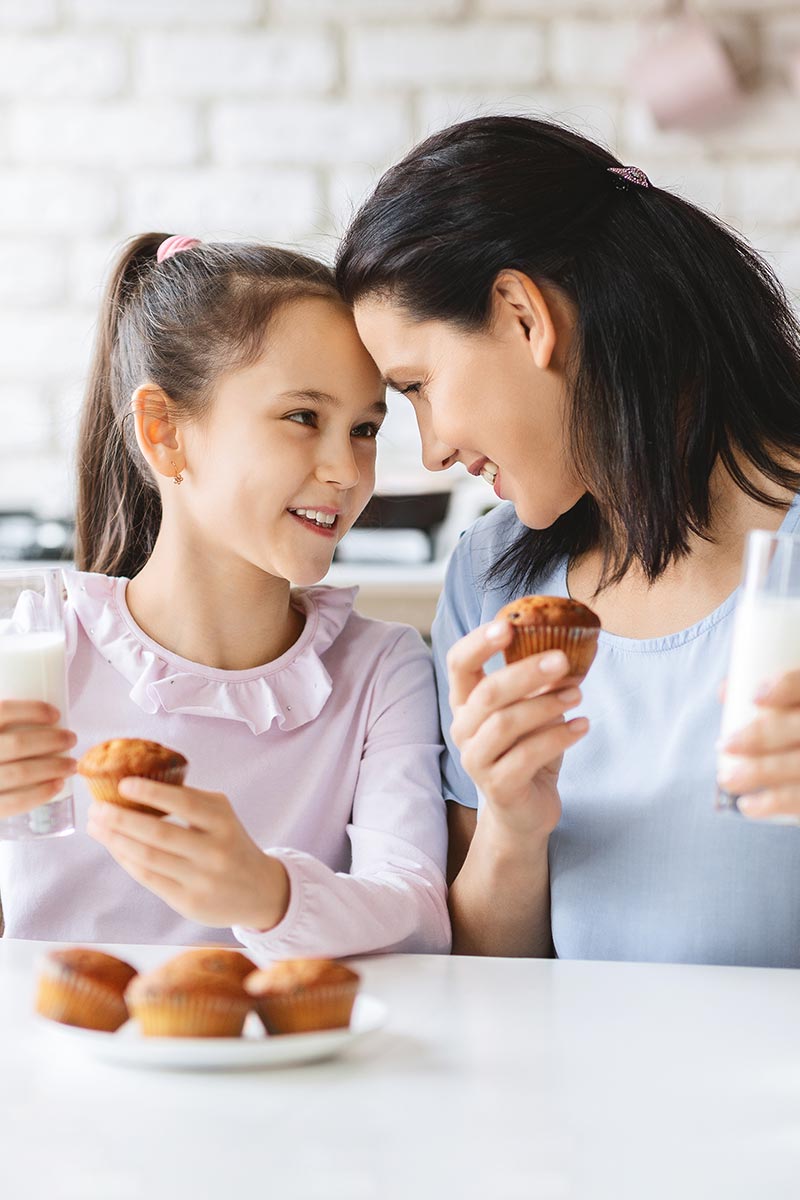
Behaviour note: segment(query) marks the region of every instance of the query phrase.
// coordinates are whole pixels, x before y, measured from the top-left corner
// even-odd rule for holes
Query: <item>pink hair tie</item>
[[[200,239],[188,236],[172,235],[164,240],[158,247],[156,255],[157,263],[161,263],[167,259],[181,252],[202,244]]]
[[[645,172],[635,166],[625,166],[623,167],[611,167],[607,168],[608,172],[618,177],[621,182],[617,185],[623,187],[628,184],[632,184],[644,188],[649,188],[652,186]]]

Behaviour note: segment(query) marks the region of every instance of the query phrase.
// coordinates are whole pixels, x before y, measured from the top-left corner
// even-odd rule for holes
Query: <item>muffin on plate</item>
[[[528,656],[550,650],[560,650],[565,653],[570,665],[569,682],[579,682],[586,675],[595,657],[601,624],[597,615],[585,605],[569,598],[548,596],[525,596],[508,604],[497,613],[497,619],[509,620],[513,629],[513,639],[504,652],[507,663],[515,662]]]
[[[240,984],[250,974],[256,970],[255,964],[244,954],[234,949],[214,946],[203,946],[189,949],[169,960],[173,973],[183,970],[192,973],[203,970],[220,976],[238,980]]]
[[[134,738],[115,738],[94,746],[81,757],[77,765],[78,772],[85,777],[93,797],[97,800],[152,815],[165,816],[163,812],[150,806],[120,796],[118,786],[123,777],[136,776],[170,784],[182,784],[189,763],[183,755],[156,742]]]
[[[41,1015],[63,1024],[107,1032],[115,1032],[128,1018],[128,1011],[124,997],[125,989],[136,974],[135,968],[119,958],[90,948],[70,947],[51,951],[45,955],[41,965],[35,1004],[36,1011]]]
[[[316,1031],[348,1027],[361,977],[342,963],[326,959],[293,959],[276,962],[250,975],[245,981],[245,988],[254,1001],[256,1010],[269,1034],[280,1034]]]
[[[253,1005],[243,986],[244,964],[232,961],[215,960],[215,966],[198,959],[198,951],[189,951],[176,956],[152,971],[136,976],[125,994],[130,1014],[137,1022],[143,1036],[194,1037],[237,1037],[241,1035],[246,1017]],[[214,951],[214,955],[231,954],[231,960],[244,957],[234,952]],[[253,966],[246,960],[249,969]]]

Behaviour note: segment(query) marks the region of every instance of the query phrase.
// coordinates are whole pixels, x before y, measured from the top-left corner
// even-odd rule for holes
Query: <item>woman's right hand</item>
[[[471,632],[451,647],[447,660],[452,714],[452,737],[461,754],[461,764],[484,795],[496,828],[514,840],[547,838],[558,823],[562,811],[557,784],[563,753],[585,735],[590,725],[584,717],[566,721],[564,714],[579,703],[582,695],[576,686],[558,687],[570,670],[566,656],[559,650],[531,656],[487,675],[483,664],[511,641],[512,628],[507,621],[495,621]]]
[[[0,705],[0,819],[21,814],[53,799],[63,787],[65,778],[75,773],[76,761],[65,754],[76,745],[77,737],[73,732],[59,727],[60,713],[54,706],[38,701],[1,700]]]

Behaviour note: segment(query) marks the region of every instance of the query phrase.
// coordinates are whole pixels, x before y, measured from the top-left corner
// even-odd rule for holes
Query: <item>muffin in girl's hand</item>
[[[141,777],[170,784],[182,784],[189,763],[183,755],[156,742],[133,738],[118,738],[106,741],[93,747],[82,756],[77,765],[78,772],[85,777],[94,799],[156,816],[165,816],[163,812],[150,806],[120,796],[118,788],[121,779],[131,776]]]
[[[124,997],[126,987],[136,975],[136,970],[130,964],[113,956],[90,948],[70,947],[49,952],[42,962],[35,1003],[36,1011],[43,1016],[63,1024],[113,1033],[128,1019],[128,1011]]]
[[[264,969],[256,971],[245,980],[245,989],[254,1000],[256,1010],[269,1034],[307,1032],[348,1027],[361,977],[342,963],[325,959],[294,959],[276,962]]]
[[[509,621],[513,629],[513,639],[504,652],[507,663],[515,662],[528,656],[550,650],[560,650],[565,653],[570,665],[569,681],[577,683],[586,675],[595,657],[601,624],[600,619],[591,609],[579,602],[568,598],[548,596],[525,596],[507,605],[498,612],[497,618]],[[559,686],[568,681],[561,680]]]
[[[252,963],[234,951],[211,951],[201,950],[182,953],[153,970],[135,977],[126,993],[126,999],[131,1015],[137,1021],[143,1036],[196,1037],[240,1037],[245,1019],[253,1004],[242,983],[244,974],[252,972]]]

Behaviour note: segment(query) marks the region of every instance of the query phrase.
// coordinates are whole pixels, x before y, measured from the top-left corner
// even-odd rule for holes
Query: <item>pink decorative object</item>
[[[696,127],[721,119],[735,107],[741,96],[741,90],[730,58],[721,42],[707,24],[695,18],[688,17],[679,21],[670,32],[652,42],[638,55],[630,70],[630,91],[648,107],[657,125],[663,129]]]
[[[793,91],[800,94],[800,52],[796,52],[789,58],[788,67],[788,71],[790,83]]]
[[[645,188],[649,188],[652,186],[645,172],[635,166],[623,166],[625,167],[608,168],[609,173],[616,175],[625,183],[634,185]]]
[[[161,263],[167,259],[183,251],[194,247],[201,244],[201,240],[190,236],[172,235],[163,241],[158,248],[156,255],[157,262]]]

